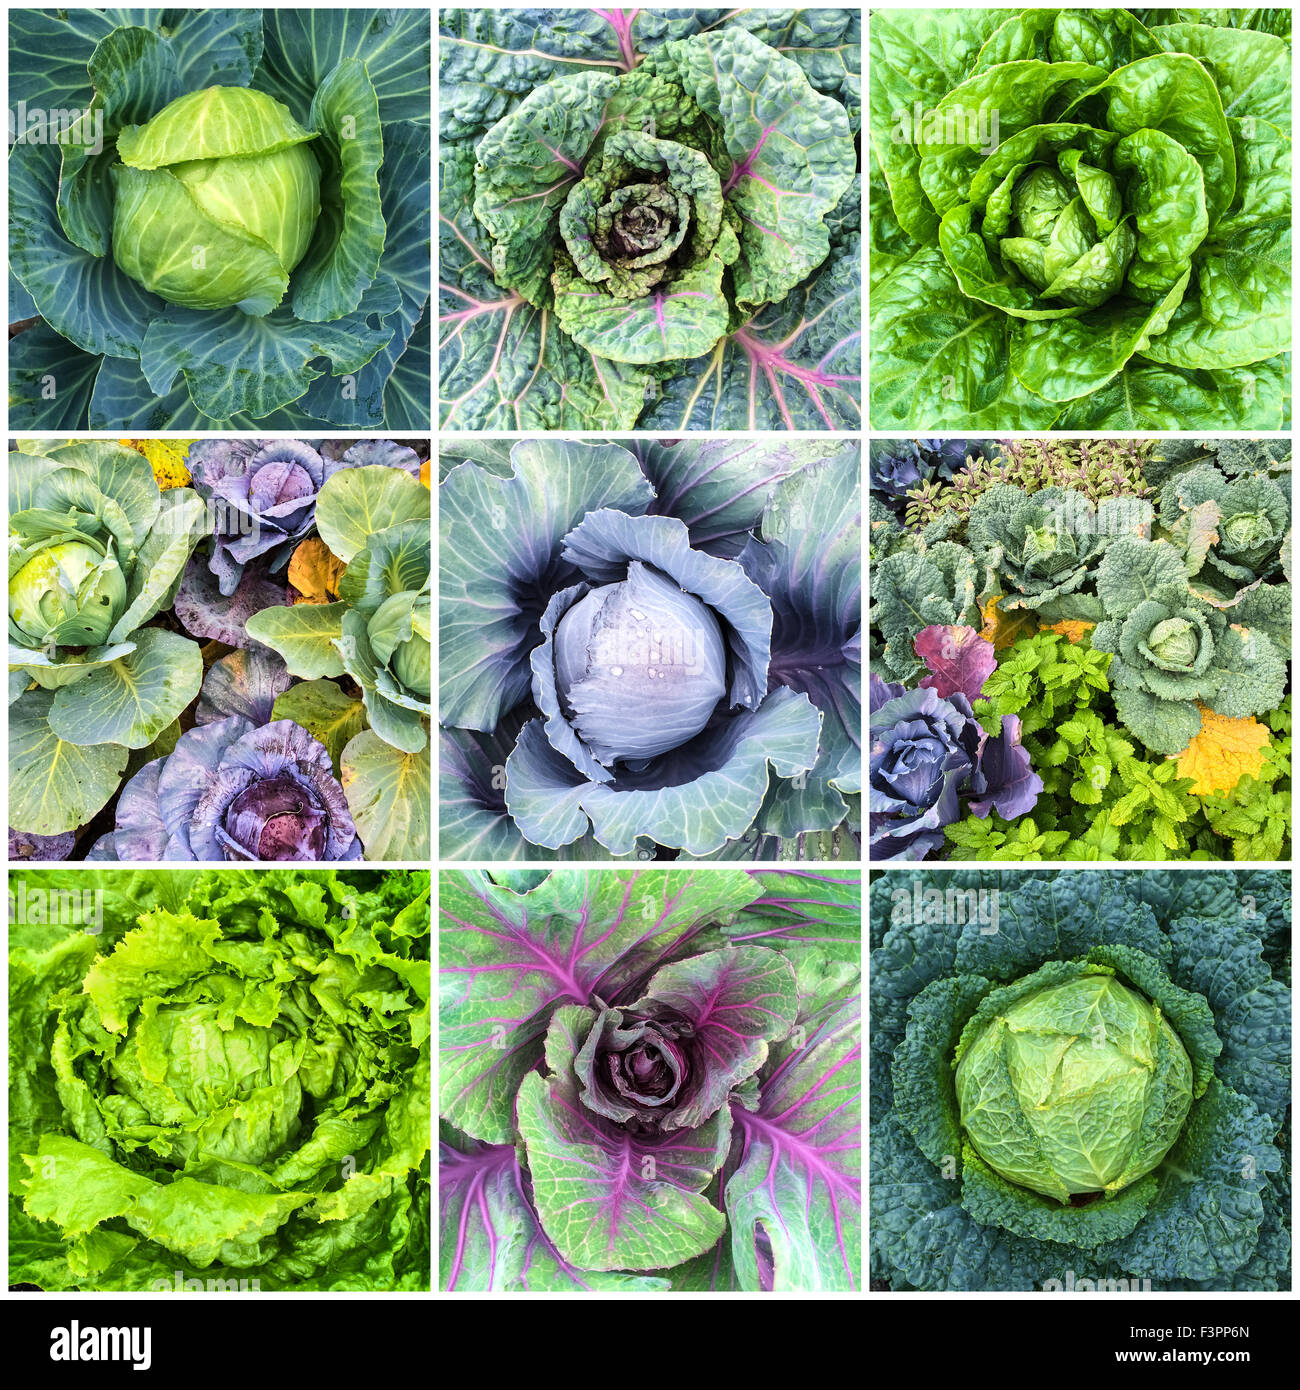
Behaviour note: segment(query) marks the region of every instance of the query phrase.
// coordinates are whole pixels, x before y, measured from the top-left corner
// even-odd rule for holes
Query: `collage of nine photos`
[[[739,1297],[1099,1291],[1281,1293],[1290,1287],[1291,9],[595,8],[11,9],[8,13],[8,1294],[83,1308],[89,1295]]]

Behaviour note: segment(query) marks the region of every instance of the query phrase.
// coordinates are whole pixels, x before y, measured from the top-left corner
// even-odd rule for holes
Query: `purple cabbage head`
[[[596,1113],[627,1126],[635,1132],[654,1132],[672,1128],[677,1108],[699,1091],[701,1073],[708,1067],[708,1057],[696,1057],[695,1025],[673,1010],[650,1006],[642,1016],[621,1013],[616,1009],[602,1010],[575,1061],[575,1072],[581,1085],[583,1103]]]
[[[870,450],[870,488],[892,510],[901,515],[909,491],[923,483],[948,480],[965,465],[967,458],[977,459],[983,457],[983,449],[979,442],[963,439],[882,439],[872,443]]]
[[[334,776],[328,751],[303,728],[290,720],[275,720],[260,727],[239,714],[182,733],[171,755],[146,764],[124,788],[117,807],[115,831],[98,842],[89,858],[128,861],[333,861],[361,859],[362,848],[340,784]]]
[[[1020,743],[1020,721],[1012,715],[1003,717],[1001,735],[990,738],[975,719],[969,699],[961,692],[942,696],[933,688],[910,690],[870,677],[871,734],[870,765],[871,858],[923,859],[944,844],[943,827],[958,820],[969,810],[985,818],[994,807],[1007,820],[1031,811],[1044,784],[1032,771],[1028,753]]]
[[[223,596],[233,595],[248,563],[262,556],[269,572],[283,571],[297,543],[307,535],[314,522],[316,502],[322,485],[341,464],[328,460],[301,439],[265,440],[211,439],[192,445],[188,459],[194,487],[212,508],[214,532],[209,563]]]

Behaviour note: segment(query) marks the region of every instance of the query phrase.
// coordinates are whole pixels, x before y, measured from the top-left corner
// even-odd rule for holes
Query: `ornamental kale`
[[[802,835],[828,836],[815,847],[838,854],[856,849],[856,799],[860,789],[860,447],[853,445],[706,442],[603,444],[540,440],[448,446],[448,473],[441,487],[440,716],[443,727],[441,821],[444,857],[473,858],[689,855],[766,858],[807,852]]]
[[[718,870],[557,870],[551,873],[446,872],[440,878],[440,1189],[442,1288],[453,1291],[859,1290],[860,882],[858,875]]]
[[[56,1291],[146,1291],[194,1287],[218,1289],[387,1291],[429,1288],[430,1023],[429,880],[427,873],[90,869],[76,876],[83,887],[70,891],[66,872],[34,871],[10,887],[9,1283]],[[69,921],[50,905],[78,904]]]
[[[1121,537],[1108,550],[1097,572],[1097,594],[1106,618],[1091,635],[1094,650],[1114,654],[1107,674],[1118,715],[1127,728],[1153,752],[1180,754],[1202,727],[1202,707],[1233,718],[1263,714],[1280,704],[1287,680],[1286,659],[1290,649],[1290,606],[1287,592],[1280,587],[1248,593],[1227,612],[1203,602],[1189,588],[1187,572],[1175,547],[1165,542],[1145,543]]]
[[[1286,11],[1005,9],[874,10],[871,21],[872,254],[872,420],[878,426],[911,429],[1278,429],[1290,394],[1290,42]]]
[[[10,25],[10,101],[33,118],[18,134],[9,162],[10,264],[14,273],[10,359],[11,422],[35,431],[253,428],[273,416],[279,428],[428,429],[430,19],[419,9],[22,10]]]
[[[855,135],[859,119],[860,14],[857,10],[733,11],[470,10],[444,10],[440,16],[441,280],[441,423],[459,429],[846,429],[859,424],[860,193]]]
[[[1276,1291],[1290,1289],[1290,876],[1271,872],[1124,870],[1109,872],[896,870],[876,876],[871,885],[871,1235],[873,1277],[894,1290],[1057,1290],[1104,1279],[1132,1289]]]

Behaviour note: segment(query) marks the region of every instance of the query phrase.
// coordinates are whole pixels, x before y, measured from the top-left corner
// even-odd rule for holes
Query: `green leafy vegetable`
[[[10,887],[10,1281],[51,1290],[149,1290],[196,1278],[209,1288],[376,1290],[427,1288],[429,1283],[430,1015],[428,874],[306,871],[104,871],[83,872],[69,891],[67,875],[35,871]]]
[[[875,10],[871,21],[872,271],[872,419],[876,426],[917,429],[1278,429],[1285,421],[1290,352],[1290,42],[1266,22],[1271,11],[1081,10],[929,9]]]
[[[860,424],[860,187],[856,143],[861,17],[857,10],[748,11],[450,10],[440,12],[441,423],[454,429],[847,429]]]
[[[1090,1285],[1113,1289],[1278,1291],[1290,1288],[1291,887],[1288,873],[1149,869],[1106,872],[889,870],[871,881],[871,1233],[873,1278],[896,1290],[1047,1290]]]
[[[9,162],[11,299],[10,419],[30,431],[265,430],[324,425],[340,431],[428,428],[430,16],[417,8],[339,9],[24,9],[10,24],[10,101],[29,121],[16,131]]]

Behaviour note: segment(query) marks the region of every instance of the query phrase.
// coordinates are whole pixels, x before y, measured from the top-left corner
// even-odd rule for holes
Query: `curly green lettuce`
[[[71,890],[66,875],[30,873],[10,890],[10,1282],[50,1290],[254,1289],[263,1291],[423,1289],[429,1285],[430,1021],[428,874],[255,871],[111,871],[82,873]]]

